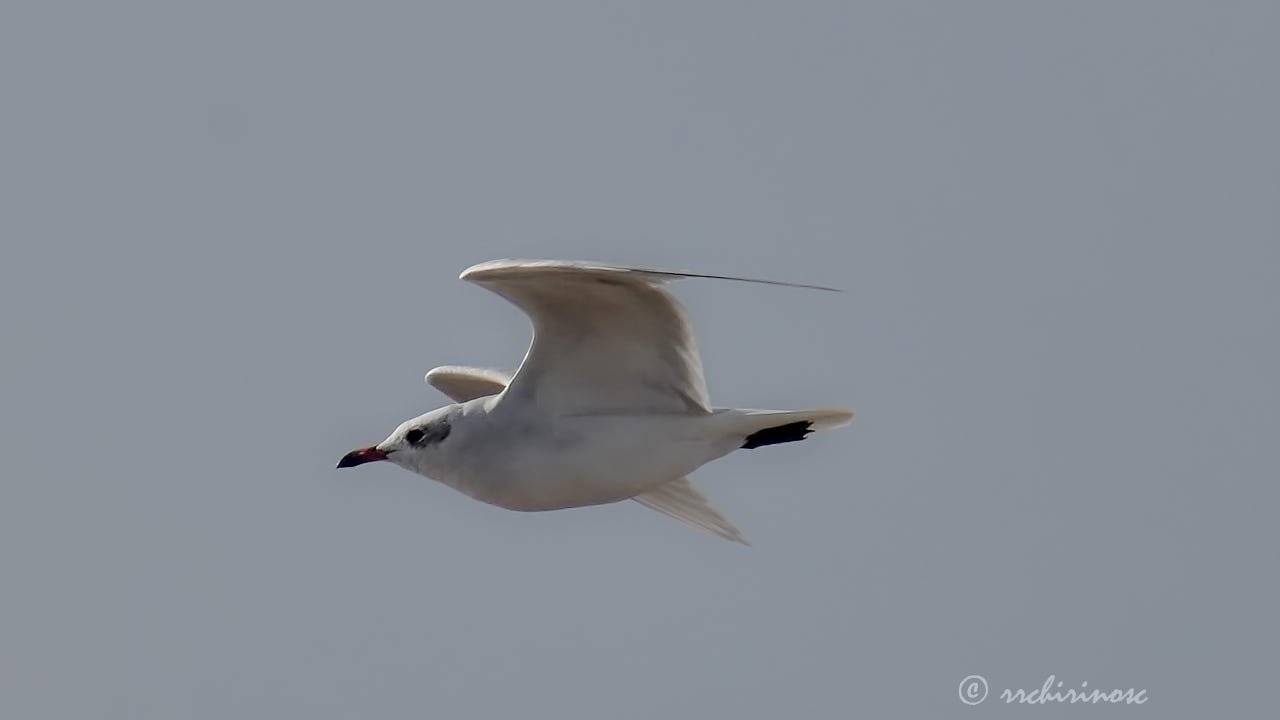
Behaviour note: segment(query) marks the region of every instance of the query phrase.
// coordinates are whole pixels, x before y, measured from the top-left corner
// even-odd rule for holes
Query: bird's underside
[[[711,532],[726,539],[744,544],[749,544],[741,532],[710,504],[709,500],[698,491],[687,478],[681,477],[669,481],[652,490],[631,497],[638,503],[668,515],[691,526]],[[429,371],[425,378],[428,383],[456,402],[465,402],[474,398],[496,395],[506,389],[510,376],[497,370],[459,366],[442,366]]]

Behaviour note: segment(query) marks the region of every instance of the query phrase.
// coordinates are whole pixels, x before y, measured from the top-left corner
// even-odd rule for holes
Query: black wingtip
[[[799,421],[760,430],[747,436],[741,448],[750,449],[770,445],[803,440],[807,434],[812,433],[812,421]]]

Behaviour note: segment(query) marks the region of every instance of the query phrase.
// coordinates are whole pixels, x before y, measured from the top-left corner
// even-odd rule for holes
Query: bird
[[[747,546],[748,540],[686,477],[694,470],[737,449],[751,449],[803,440],[810,433],[846,425],[854,415],[848,408],[831,408],[789,411],[712,407],[693,330],[685,310],[666,287],[671,280],[706,278],[835,291],[830,287],[691,272],[631,267],[584,261],[503,259],[472,265],[459,278],[494,292],[524,311],[533,326],[533,339],[516,373],[453,365],[435,367],[424,380],[454,402],[401,423],[383,442],[347,453],[336,466],[344,469],[382,460],[440,482],[482,502],[517,511],[545,511],[633,500],[699,529]]]

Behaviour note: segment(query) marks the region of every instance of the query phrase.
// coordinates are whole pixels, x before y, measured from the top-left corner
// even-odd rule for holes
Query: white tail
[[[812,431],[832,429],[847,424],[853,418],[853,411],[833,408],[792,411],[763,410],[755,409],[717,409],[715,413],[723,415],[729,433],[742,439],[740,447],[749,449],[762,446],[801,440]]]
[[[824,430],[833,429],[849,423],[854,415],[853,411],[841,408],[788,411],[751,409],[731,409],[724,412],[739,414],[743,426],[750,432],[790,423],[805,421],[812,423],[812,430]]]

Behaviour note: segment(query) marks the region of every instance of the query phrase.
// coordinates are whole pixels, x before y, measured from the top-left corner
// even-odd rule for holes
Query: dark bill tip
[[[387,456],[387,453],[374,447],[369,447],[350,452],[341,459],[337,464],[337,468],[345,468],[352,467],[371,462],[385,460]]]

